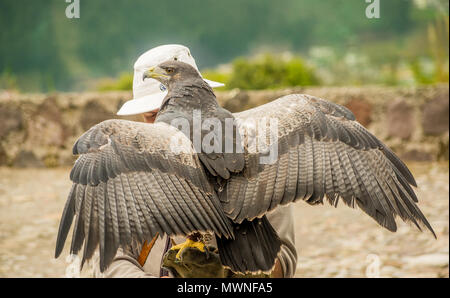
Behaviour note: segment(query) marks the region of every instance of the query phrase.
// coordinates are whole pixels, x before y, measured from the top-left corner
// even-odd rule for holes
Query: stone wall
[[[434,86],[407,88],[379,87],[332,87],[328,88],[314,87],[279,90],[249,91],[235,90],[217,93],[218,101],[226,108],[234,112],[247,109],[270,101],[284,95],[294,93],[305,93],[320,97],[346,106],[355,113],[357,120],[394,150],[402,159],[424,161],[449,160],[449,89],[447,85]],[[71,165],[75,159],[71,153],[72,146],[77,138],[93,125],[107,119],[116,118],[140,120],[140,117],[119,117],[114,114],[122,104],[131,97],[131,92],[85,93],[23,94],[0,92],[0,165],[19,167],[50,167]]]

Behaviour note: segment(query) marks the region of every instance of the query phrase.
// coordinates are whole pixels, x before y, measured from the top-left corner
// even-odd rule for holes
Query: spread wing
[[[381,225],[392,231],[396,230],[395,215],[406,221],[411,221],[419,227],[419,223],[423,224],[434,233],[430,225],[416,204],[417,198],[411,186],[417,186],[414,178],[403,162],[388,148],[356,121],[354,115],[346,108],[312,96],[296,94],[286,96],[256,108],[235,114],[247,152],[244,173],[232,176],[220,197],[226,213],[237,223],[260,216],[280,205],[284,205],[302,199],[311,204],[322,203],[325,196],[329,203],[336,206],[339,200],[352,207],[358,206]],[[270,156],[269,152],[278,151],[272,164],[261,164],[262,159]],[[275,120],[277,128],[270,126],[270,119]],[[270,132],[274,135],[271,141]]]
[[[62,216],[58,233],[55,254],[57,258],[62,250],[74,217],[75,221],[71,246],[71,253],[77,253],[84,243],[83,262],[91,258],[97,246],[100,246],[100,268],[103,272],[112,261],[119,247],[126,247],[136,240],[140,243],[153,238],[156,233],[171,235],[179,234],[184,235],[194,231],[210,231],[230,238],[231,230],[229,222],[222,210],[218,198],[208,180],[189,139],[176,129],[164,123],[150,124],[120,120],[107,120],[93,127],[79,138],[73,148],[73,154],[80,154],[69,176],[73,182]]]

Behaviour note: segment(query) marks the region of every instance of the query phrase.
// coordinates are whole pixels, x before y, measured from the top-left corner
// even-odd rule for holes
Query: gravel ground
[[[410,163],[410,167],[415,176],[419,186],[417,190],[420,208],[429,220],[437,235],[436,241],[429,232],[422,233],[409,224],[398,222],[398,233],[392,233],[381,228],[370,218],[358,210],[354,210],[341,204],[337,209],[328,205],[320,206],[310,206],[302,202],[295,204],[296,216],[296,244],[299,257],[296,277],[449,277],[449,247],[449,169],[448,164]],[[0,277],[64,277],[67,265],[66,258],[68,252],[67,245],[61,257],[57,260],[53,258],[56,234],[60,217],[70,185],[68,168],[46,169],[22,169],[0,168]]]

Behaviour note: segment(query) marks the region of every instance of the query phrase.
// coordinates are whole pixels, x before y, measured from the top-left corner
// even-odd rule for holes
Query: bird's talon
[[[172,247],[171,250],[178,250],[178,251],[175,257],[175,261],[177,260],[181,260],[181,255],[184,250],[185,249],[190,247],[199,249],[201,252],[205,252],[205,244],[201,242],[198,242],[188,239],[183,243],[179,244]]]

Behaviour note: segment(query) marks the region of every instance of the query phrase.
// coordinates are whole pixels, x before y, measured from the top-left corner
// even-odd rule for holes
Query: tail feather
[[[271,225],[265,215],[259,219],[258,218],[251,221],[245,220],[240,224],[233,224],[235,239],[229,239],[216,237],[218,247],[221,261],[224,266],[230,269],[234,272],[243,273],[268,273],[273,269],[276,258],[281,249],[281,241],[276,232]]]

